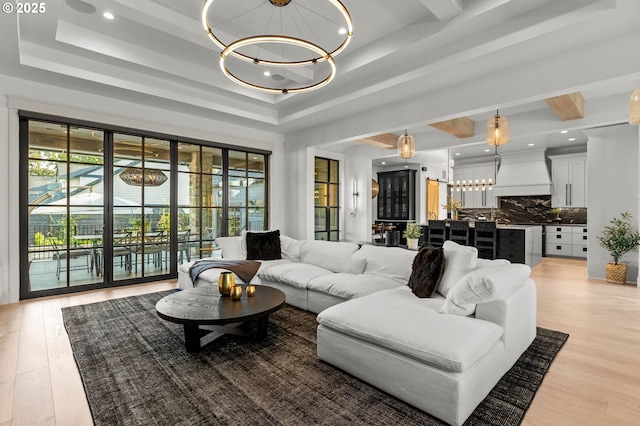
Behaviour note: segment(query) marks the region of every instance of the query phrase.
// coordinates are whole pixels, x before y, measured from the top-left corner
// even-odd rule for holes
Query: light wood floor
[[[620,286],[586,278],[586,261],[547,258],[532,270],[538,288],[538,324],[543,327],[564,331],[572,335],[554,361],[525,418],[523,425],[640,425],[640,291],[633,285]],[[62,321],[61,307],[175,288],[177,282],[173,281],[90,292],[76,295],[42,299],[0,306],[0,426],[17,425],[91,425],[92,421],[84,392]]]

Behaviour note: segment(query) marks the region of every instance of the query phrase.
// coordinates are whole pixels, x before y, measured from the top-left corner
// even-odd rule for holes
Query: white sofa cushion
[[[352,261],[352,254],[356,252],[359,248],[358,244],[347,242],[342,242],[314,240],[304,241],[301,250],[301,262],[321,267],[334,272],[342,272],[346,273],[359,274],[363,272],[366,259],[362,260],[359,259]]]
[[[445,268],[443,276],[437,290],[440,294],[446,297],[448,292],[453,288],[462,277],[476,268],[478,252],[475,247],[465,246],[456,243],[448,239],[443,245],[445,260]]]
[[[367,274],[356,275],[345,273],[336,273],[328,275],[324,275],[313,279],[308,282],[307,289],[325,293],[345,299],[350,299],[365,296],[373,293],[377,291],[395,288],[400,285],[398,282],[387,277]]]
[[[280,236],[282,258],[290,260],[294,262],[300,262],[301,251],[304,241],[294,239],[284,235]]]
[[[241,248],[241,242],[242,238],[239,236],[235,236],[231,237],[218,237],[215,241],[221,249],[221,254],[223,258],[228,259],[246,259],[246,249],[243,255]]]
[[[332,271],[326,269],[318,266],[302,263],[288,263],[284,264],[278,264],[264,269],[258,272],[258,275],[262,281],[267,281],[278,282],[290,285],[297,288],[306,289],[309,281],[320,276],[332,274]]]
[[[436,294],[434,298],[416,298],[408,287],[404,286],[395,289],[379,291],[368,296],[353,299],[333,306],[321,312],[317,317],[318,323],[338,331],[390,349],[446,371],[463,372],[484,356],[495,346],[502,335],[503,329],[496,324],[473,318],[438,313],[444,299]]]
[[[353,254],[352,259],[366,259],[366,263],[363,273],[371,275],[379,275],[393,279],[402,285],[407,283],[411,274],[413,260],[417,252],[397,247],[388,247],[369,245],[363,245],[358,251]]]
[[[477,269],[465,275],[448,293],[444,304],[440,310],[441,313],[447,313],[461,315],[468,315],[470,311],[474,312],[476,304],[490,302],[504,297],[517,288],[521,286],[530,275],[531,271],[529,266],[521,264],[509,264],[488,267]]]

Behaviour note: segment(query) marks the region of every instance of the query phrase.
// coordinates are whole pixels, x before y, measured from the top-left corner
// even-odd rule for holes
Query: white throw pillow
[[[475,311],[476,304],[489,302],[500,299],[504,297],[523,284],[526,279],[530,276],[531,270],[529,266],[521,264],[508,264],[510,265],[493,266],[474,270],[463,277],[448,293],[445,303],[440,310],[441,313],[447,313],[461,315],[469,315]]]
[[[232,237],[218,237],[215,241],[221,249],[221,254],[223,258],[228,259],[237,259],[239,260],[246,259],[246,249],[243,255],[241,248],[241,236],[234,236]]]
[[[445,268],[443,276],[437,290],[440,294],[446,297],[448,292],[455,286],[462,277],[476,268],[478,252],[475,247],[465,246],[461,245],[447,239],[443,245],[445,260]]]
[[[301,262],[308,264],[315,265],[329,270],[333,272],[340,272],[356,274],[361,274],[365,268],[366,260],[353,260],[352,255],[360,248],[357,244],[346,242],[325,241],[317,240],[311,240],[305,242],[301,249]]]

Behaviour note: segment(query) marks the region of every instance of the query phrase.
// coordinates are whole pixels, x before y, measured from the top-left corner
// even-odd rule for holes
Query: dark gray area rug
[[[185,351],[182,326],[161,320],[155,313],[155,302],[171,292],[160,292],[62,309],[64,321],[82,379],[95,424],[100,425],[298,425],[306,424],[345,425],[443,425],[441,421],[317,359],[315,314],[287,306],[270,317],[268,337],[260,343],[225,335],[197,354]],[[465,423],[469,425],[519,425],[550,364],[568,337],[563,333],[539,328],[537,338],[517,363],[501,380]]]

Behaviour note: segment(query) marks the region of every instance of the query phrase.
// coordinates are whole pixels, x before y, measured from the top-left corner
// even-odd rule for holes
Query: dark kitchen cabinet
[[[379,189],[377,211],[379,220],[415,220],[415,184],[416,170],[399,170],[401,171],[382,172],[378,173],[378,177]]]

